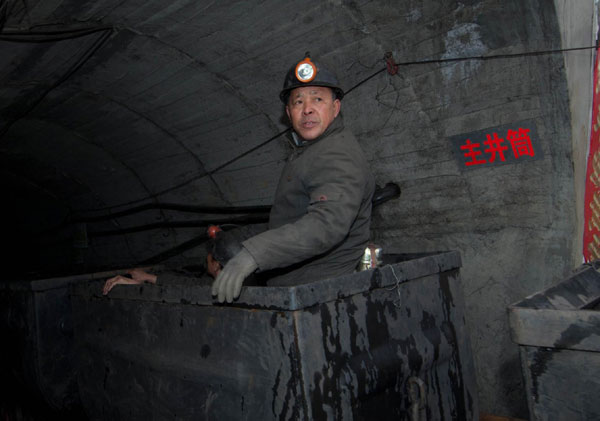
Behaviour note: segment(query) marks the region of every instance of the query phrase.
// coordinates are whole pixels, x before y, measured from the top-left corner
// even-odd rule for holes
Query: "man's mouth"
[[[311,129],[309,128],[315,127],[318,123],[314,121],[305,121],[301,123],[301,126],[304,128]]]

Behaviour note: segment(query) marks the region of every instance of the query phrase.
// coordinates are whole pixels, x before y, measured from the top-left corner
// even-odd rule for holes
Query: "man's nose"
[[[307,115],[312,113],[313,111],[312,103],[311,105],[307,100],[303,105],[303,114]]]

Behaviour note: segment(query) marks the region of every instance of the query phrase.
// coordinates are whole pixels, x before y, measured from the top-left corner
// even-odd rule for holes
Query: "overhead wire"
[[[99,215],[91,217],[73,217],[70,222],[74,223],[93,222],[98,222],[117,218],[137,213],[148,210],[169,210],[183,212],[209,214],[260,214],[269,213],[271,206],[266,205],[262,206],[216,207],[202,206],[168,203],[149,203],[111,214]]]
[[[0,14],[1,14],[0,21],[0,31],[4,27],[8,19],[8,17],[12,15],[15,6],[18,0],[4,0],[4,2],[0,2],[1,3],[0,8],[1,9]],[[28,14],[27,8],[27,4],[23,0],[24,8]]]
[[[560,49],[546,50],[519,53],[503,54],[483,56],[472,56],[458,57],[439,59],[409,61],[397,63],[392,63],[396,66],[404,66],[423,65],[449,63],[474,60],[488,60],[514,58],[530,56],[537,56],[561,53],[575,51],[597,49],[599,46],[587,46],[583,47],[577,47]],[[291,126],[289,128],[281,132],[262,143],[228,161],[224,164],[209,172],[208,174],[212,174],[236,161],[257,149],[269,143],[275,139],[291,130]],[[376,76],[386,71],[390,71],[389,65],[376,71],[363,79],[347,90],[345,92],[345,96],[360,86],[372,79]],[[385,59],[390,53],[386,53]]]
[[[95,33],[114,29],[114,26],[104,25],[103,26],[87,27],[64,29],[53,31],[26,31],[18,29],[4,29],[0,31],[0,40],[5,41],[19,43],[40,43],[53,42],[78,38]]]
[[[39,43],[54,42],[82,37],[96,33],[103,32],[92,44],[88,50],[55,82],[48,87],[29,107],[5,126],[0,132],[0,140],[15,123],[27,115],[51,92],[67,80],[89,60],[105,43],[112,34],[115,28],[111,26],[63,29],[56,31],[35,31],[9,30],[3,29],[4,18],[0,27],[0,41],[27,43]],[[395,63],[390,53],[385,53],[386,66],[365,77],[345,92],[346,95],[387,70],[390,75],[395,75],[399,66],[408,66],[453,63],[463,61],[478,60],[482,61],[554,54],[575,51],[596,49],[597,46],[567,48],[526,52],[520,53],[456,57],[426,60],[408,61]],[[291,126],[284,130],[276,134],[211,170],[177,185],[156,193],[146,198],[127,202],[100,209],[88,210],[84,212],[94,212],[113,209],[142,202],[179,188],[197,180],[214,174],[246,156],[263,147],[291,130]],[[70,222],[93,222],[112,219],[149,209],[168,209],[185,211],[186,205],[151,203],[113,213],[91,217],[72,218]],[[94,236],[103,236],[121,234],[125,232],[135,232],[148,229],[179,226],[184,227],[204,225],[208,222],[202,221],[166,222],[122,229],[96,232],[89,233]],[[266,207],[230,207],[232,209],[212,207],[199,207],[189,206],[190,211],[197,212],[241,213],[264,213]],[[181,244],[176,249],[185,249],[198,243],[201,239],[195,239],[189,244]],[[264,220],[264,216],[253,216],[247,215],[241,218],[258,219]],[[168,256],[156,255],[152,260],[160,261]],[[0,14],[6,13],[7,3],[0,10]]]
[[[9,1],[7,0],[4,3],[0,4],[0,29],[1,31],[7,21],[8,15],[8,9]]]
[[[52,41],[75,38],[85,36],[92,33],[104,31],[104,33],[95,40],[90,47],[60,78],[45,89],[40,96],[33,101],[29,106],[6,124],[0,131],[0,141],[14,124],[26,116],[51,92],[67,80],[83,66],[105,43],[111,35],[114,29],[111,25],[102,27],[84,30],[63,31],[53,32],[68,38],[53,38]],[[11,32],[2,31],[0,34],[0,39],[13,42],[46,42],[41,40],[24,41],[21,39],[17,40],[11,37],[17,33],[17,31]],[[20,32],[20,36],[35,34],[33,33]],[[9,39],[1,38],[7,35]],[[39,32],[42,33],[49,34],[49,32]],[[37,37],[39,34],[35,32]]]
[[[268,221],[271,206],[222,207],[208,207],[163,203],[152,203],[123,211],[116,214],[103,215],[94,217],[71,219],[69,223],[94,223],[116,218],[148,210],[155,209],[206,214],[216,214],[220,216],[207,219],[180,221],[165,221],[117,229],[101,231],[90,231],[87,236],[94,237],[118,235],[161,228],[188,228],[205,227],[211,225],[231,225],[264,223]],[[392,199],[400,196],[401,190],[397,184],[389,182],[382,188],[377,186],[372,201],[373,208]],[[54,230],[44,233],[45,235],[52,234]],[[226,217],[222,215],[235,215]]]
[[[199,220],[179,221],[165,221],[129,227],[110,230],[94,231],[87,231],[88,238],[97,237],[102,237],[120,235],[151,230],[166,228],[193,228],[206,227],[211,225],[236,224],[234,225],[244,224],[242,225],[264,223],[268,222],[268,214],[256,214],[252,215],[244,215],[236,217],[222,218],[216,218]]]
[[[270,143],[279,137],[291,131],[291,126],[274,135],[265,141],[258,144],[211,170],[203,173],[163,190],[157,192],[147,197],[101,208],[81,210],[81,212],[91,213],[110,210],[143,202],[178,189],[207,176],[210,176],[255,151]],[[589,50],[599,48],[596,46],[587,46],[583,47],[578,47],[559,49],[545,50],[507,54],[454,57],[439,59],[408,61],[396,63],[392,62],[395,67],[404,66],[425,65],[450,63],[473,60],[483,60],[481,61],[500,59],[506,59],[531,56],[537,56],[584,50]],[[383,72],[389,71],[389,62],[386,66],[376,71],[363,79],[344,92],[346,95]],[[385,60],[388,57],[386,52]]]
[[[15,42],[52,42],[76,38],[105,31],[103,35],[98,38],[90,48],[60,79],[46,89],[40,97],[26,110],[6,125],[0,133],[0,140],[15,122],[24,117],[34,108],[54,89],[59,86],[87,62],[92,55],[105,43],[114,30],[114,26],[102,26],[98,27],[90,27],[63,29],[55,31],[38,31],[4,30],[0,31],[0,40]],[[291,131],[291,126],[225,162],[215,168],[170,187],[162,190],[142,199],[138,199],[102,208],[90,209],[79,211],[87,213],[110,210],[146,201],[172,191],[176,190],[202,178],[213,175],[223,169],[270,143],[281,136]],[[505,54],[456,57],[437,59],[409,61],[395,63],[392,58],[391,64],[396,69],[401,66],[425,65],[451,63],[463,61],[478,60],[482,61],[554,54],[574,51],[596,49],[598,46],[578,47]],[[390,69],[390,61],[391,53],[386,53],[386,66],[365,77],[345,92],[345,96],[386,70],[391,74],[395,74],[396,70],[392,73]],[[115,214],[109,214],[98,218],[113,219]],[[119,212],[132,213],[127,210]]]

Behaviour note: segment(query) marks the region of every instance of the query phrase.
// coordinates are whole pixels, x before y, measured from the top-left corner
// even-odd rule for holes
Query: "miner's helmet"
[[[344,92],[339,86],[338,80],[335,75],[319,63],[312,61],[308,52],[307,52],[304,59],[295,64],[288,72],[284,81],[283,88],[280,94],[280,98],[284,104],[287,104],[291,90],[299,87],[308,86],[321,86],[331,88],[335,94],[337,99],[341,100],[344,96]]]

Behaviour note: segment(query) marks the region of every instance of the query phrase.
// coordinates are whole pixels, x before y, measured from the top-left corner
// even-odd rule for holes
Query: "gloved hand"
[[[226,299],[229,304],[240,295],[242,284],[247,277],[259,267],[252,256],[246,249],[242,247],[241,251],[228,261],[215,280],[212,286],[212,296],[218,295],[218,301],[222,303]]]

